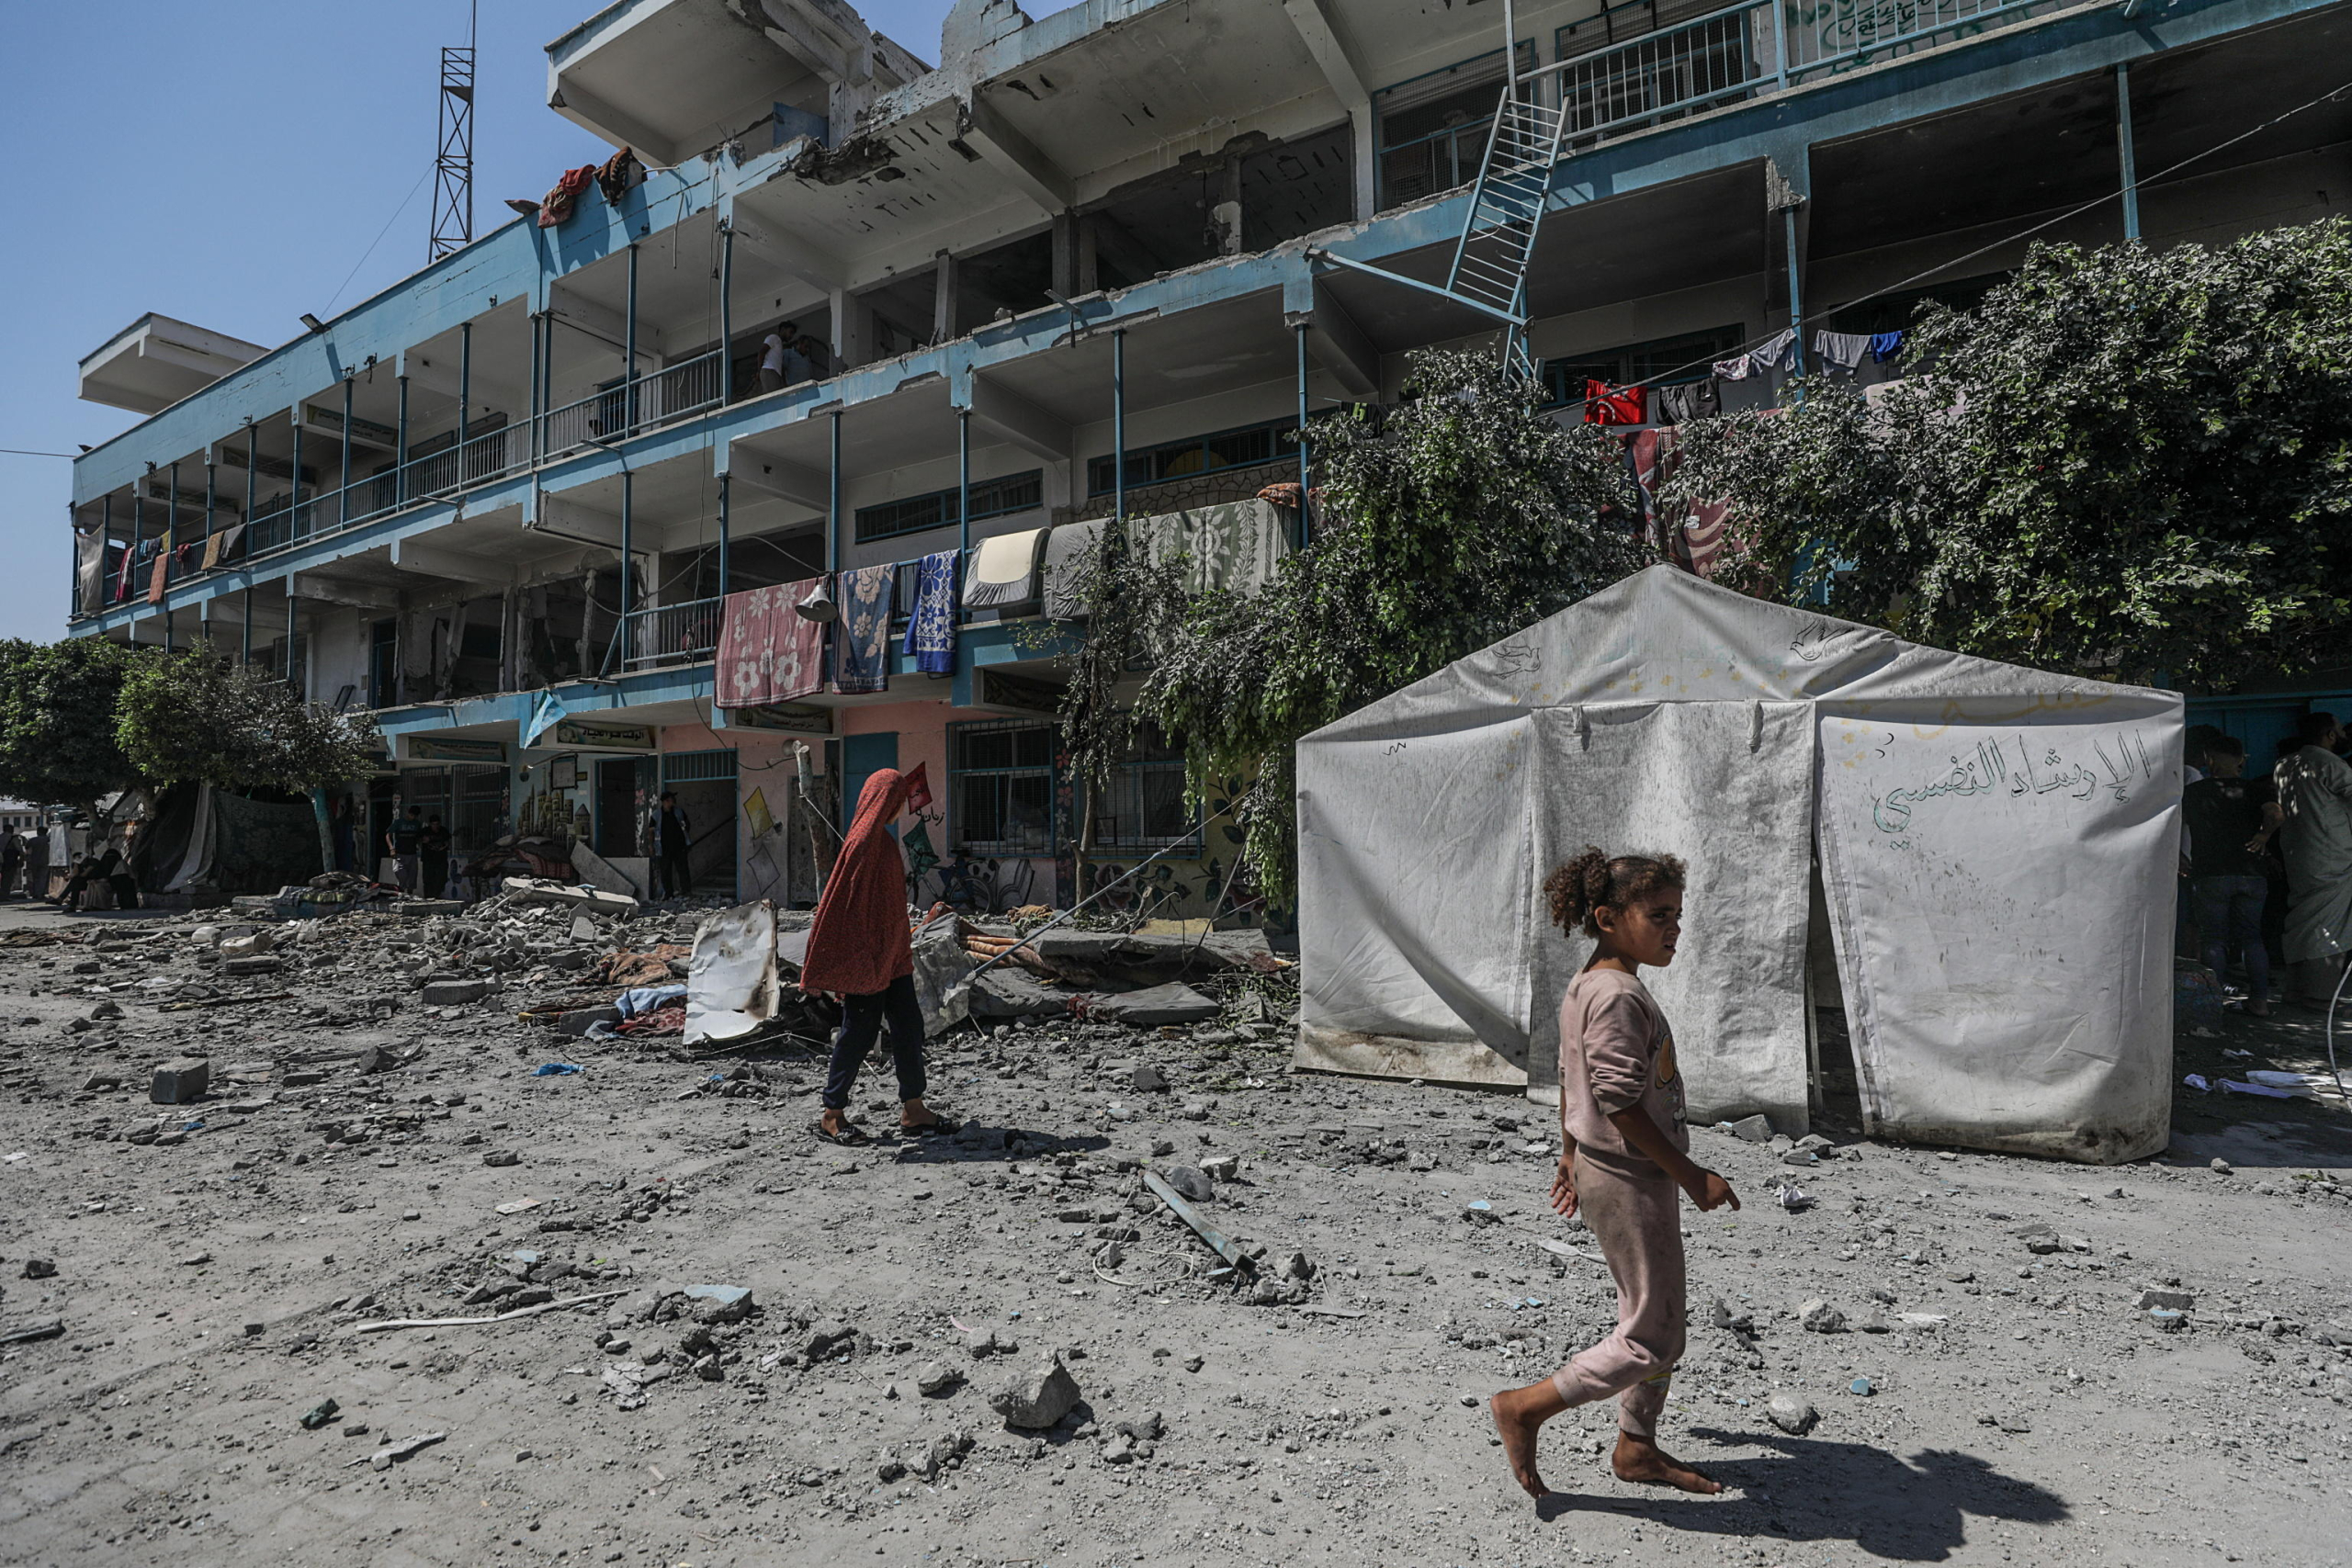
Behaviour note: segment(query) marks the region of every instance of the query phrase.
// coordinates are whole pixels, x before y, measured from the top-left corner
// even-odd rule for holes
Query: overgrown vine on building
[[[1707,497],[1732,503],[1735,585],[1765,597],[1801,601],[1834,580],[1832,612],[1955,650],[2065,671],[2215,691],[2263,675],[2341,665],[2352,609],[2352,225],[2335,220],[2251,234],[2224,246],[2036,246],[2017,274],[1968,311],[1927,308],[1908,343],[1912,373],[1873,403],[1822,377],[1787,411],[1688,425],[1667,506]]]
[[[1287,558],[1259,592],[1185,593],[1181,562],[1147,558],[1118,528],[1108,528],[1084,581],[1090,635],[1067,657],[1070,678],[1060,713],[1065,748],[1082,778],[1099,785],[1148,723],[1184,750],[1193,795],[1236,776],[1254,781],[1235,807],[1246,871],[1259,894],[1278,908],[1295,899],[1295,826],[1292,745],[1302,736],[1605,587],[1647,563],[1618,438],[1603,429],[1562,424],[1544,412],[1537,389],[1502,375],[1485,354],[1435,351],[1414,356],[1397,405],[1344,412],[1309,426],[1319,518],[1313,548]]]

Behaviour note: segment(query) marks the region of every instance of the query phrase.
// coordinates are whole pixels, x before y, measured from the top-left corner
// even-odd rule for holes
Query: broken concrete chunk
[[[1183,1198],[1193,1202],[1206,1201],[1213,1196],[1213,1189],[1209,1178],[1200,1170],[1192,1167],[1175,1166],[1167,1168],[1160,1172],[1162,1179]]]
[[[1825,1334],[1843,1333],[1848,1325],[1843,1312],[1820,1298],[1805,1301],[1799,1308],[1799,1323],[1805,1331]]]
[[[548,903],[568,904],[605,915],[628,915],[635,913],[639,907],[636,897],[541,878],[508,877],[501,884],[505,893],[520,903]]]
[[[1083,999],[1082,1009],[1087,1018],[1143,1027],[1198,1023],[1216,1017],[1220,1010],[1218,1002],[1183,985],[1171,983],[1129,993],[1091,996]]]
[[[1074,1408],[1081,1396],[1080,1389],[1057,1355],[1049,1354],[1030,1369],[1011,1379],[990,1397],[989,1404],[1010,1428],[1037,1431],[1053,1427]]]
[[[2149,1289],[2143,1292],[2138,1303],[2141,1310],[2162,1308],[2183,1312],[2192,1309],[2194,1304],[2194,1294],[2186,1291],[2168,1289]]]
[[[1763,1114],[1758,1113],[1720,1124],[1724,1129],[1745,1141],[1753,1144],[1768,1144],[1774,1135],[1770,1123]]]
[[[1219,1183],[1229,1182],[1237,1179],[1240,1161],[1237,1156],[1225,1155],[1206,1157],[1200,1162],[1200,1170],[1214,1181]]]
[[[154,1067],[151,1082],[151,1101],[159,1104],[181,1104],[196,1101],[207,1092],[209,1074],[209,1060],[201,1057],[184,1057],[168,1061]]]
[[[427,983],[422,989],[422,1002],[427,1006],[456,1006],[479,1002],[490,994],[491,983],[483,979],[465,979],[461,980],[439,980]]]
[[[714,1284],[687,1286],[683,1292],[695,1304],[693,1311],[697,1323],[734,1323],[748,1315],[752,1307],[752,1292],[747,1287]]]
[[[1803,1436],[1818,1422],[1818,1413],[1812,1404],[1792,1393],[1781,1392],[1773,1394],[1767,1403],[1766,1415],[1774,1427],[1788,1434]]]

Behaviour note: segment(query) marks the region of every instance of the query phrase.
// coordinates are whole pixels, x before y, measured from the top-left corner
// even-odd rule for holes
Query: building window
[[[1153,446],[1127,450],[1125,485],[1132,489],[1232,468],[1264,465],[1279,461],[1295,461],[1296,447],[1289,434],[1297,423],[1293,417],[1187,438]],[[1117,485],[1114,458],[1108,456],[1090,459],[1088,473],[1089,497],[1113,494]]]
[[[854,537],[860,543],[956,525],[958,489],[952,488],[857,509],[854,515]],[[977,521],[1038,509],[1043,503],[1042,470],[1031,470],[971,484],[971,518]]]
[[[1056,731],[1052,724],[1015,720],[978,722],[951,726],[949,784],[953,850],[963,854],[993,857],[1049,854],[1053,851]]]
[[[1712,364],[1736,352],[1743,342],[1743,327],[1736,324],[1563,359],[1544,361],[1542,371],[1548,407],[1584,402],[1586,381],[1596,380],[1620,386],[1640,383],[1655,386],[1700,380],[1713,374]]]
[[[1098,800],[1092,824],[1096,850],[1155,852],[1172,848],[1197,852],[1202,845],[1199,817],[1186,800],[1186,769],[1182,754],[1155,731],[1148,731],[1139,743],[1136,759],[1114,767],[1103,795]]]

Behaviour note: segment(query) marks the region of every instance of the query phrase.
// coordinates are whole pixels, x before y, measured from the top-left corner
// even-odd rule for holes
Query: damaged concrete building
[[[418,803],[451,822],[461,855],[518,827],[572,836],[640,876],[643,803],[673,788],[694,821],[698,891],[801,900],[814,890],[799,817],[838,811],[875,769],[926,764],[938,795],[922,828],[944,877],[997,908],[1067,897],[1080,799],[1050,730],[1057,680],[1049,569],[1094,520],[1119,514],[1215,532],[1253,572],[1311,532],[1278,498],[1306,469],[1295,431],[1332,409],[1395,398],[1410,351],[1513,336],[1566,419],[1588,418],[1592,387],[1646,389],[1610,415],[1632,426],[1769,402],[1819,358],[1868,382],[1902,367],[1852,344],[1901,330],[1920,299],[1970,299],[2021,257],[2027,224],[2057,240],[2211,240],[2340,210],[2349,171],[2342,106],[2256,127],[2329,87],[2352,42],[2352,7],[2307,0],[1948,0],[1936,6],[1593,0],[1094,0],[1034,21],[1009,0],[960,0],[932,67],[836,0],[620,0],[548,45],[548,106],[620,151],[470,244],[274,350],[150,314],[83,361],[83,394],[148,417],[75,463],[73,633],[182,648],[199,637],[279,671],[318,701],[374,711],[390,747],[380,776],[354,785],[373,843],[396,804]],[[964,591],[944,663],[889,643],[878,688],[734,707],[714,700],[728,594],[885,566],[902,618],[926,558],[945,555]],[[1210,912],[1230,849],[1187,813],[1179,762],[1146,750],[1095,805],[1106,863],[1165,851],[1170,912]]]

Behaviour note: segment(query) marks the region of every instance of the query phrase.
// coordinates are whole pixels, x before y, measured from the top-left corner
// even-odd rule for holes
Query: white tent
[[[1550,927],[1540,886],[1549,869],[1586,846],[1679,854],[1690,865],[1683,941],[1673,966],[1644,974],[1672,1022],[1695,1122],[1762,1111],[1783,1129],[1807,1123],[1815,1001],[1845,1001],[1864,1127],[1879,1134],[2111,1163],[2164,1146],[2171,1105],[2171,960],[2183,718],[2179,695],[2021,668],[1906,644],[1888,632],[1758,601],[1658,565],[1303,739],[1297,746],[1303,1008],[1297,1061],[1327,1070],[1520,1086],[1540,1100],[1556,1097],[1557,1002],[1589,948]]]

